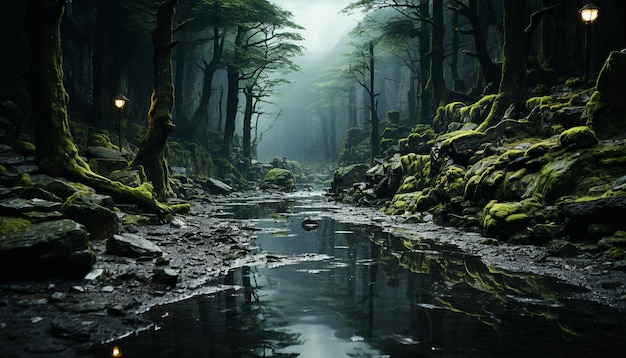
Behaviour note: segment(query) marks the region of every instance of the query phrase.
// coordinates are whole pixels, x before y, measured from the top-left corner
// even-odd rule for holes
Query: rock
[[[507,240],[515,234],[521,232],[528,232],[528,228],[544,221],[546,216],[543,205],[534,198],[522,200],[518,202],[498,202],[493,200],[487,204],[483,210],[481,225],[483,229],[483,234],[487,237],[493,237],[502,240]]]
[[[60,210],[62,203],[35,198],[31,199],[13,198],[0,200],[0,214],[14,216],[19,216],[24,213],[37,211],[42,212],[51,212]]]
[[[120,170],[124,169],[129,165],[128,160],[124,157],[120,151],[105,147],[98,146],[94,146],[87,149],[84,154],[87,159],[91,169],[103,175],[107,175],[116,170]]]
[[[95,241],[107,239],[119,230],[120,221],[116,213],[112,210],[113,204],[111,197],[93,193],[85,193],[77,192],[69,198],[62,206],[62,210],[66,216],[86,226],[87,231],[90,233],[90,238]]]
[[[180,272],[181,271],[168,268],[157,268],[153,271],[152,282],[157,283],[164,284],[168,286],[176,286]]]
[[[626,194],[620,196],[593,198],[589,198],[586,200],[565,200],[557,204],[557,213],[560,219],[566,223],[566,232],[575,239],[587,239],[588,231],[589,226],[593,224],[602,224],[609,225],[616,229],[626,229],[626,222],[623,217],[626,217]]]
[[[559,139],[561,146],[570,150],[576,150],[581,149],[592,148],[598,145],[598,139],[593,131],[587,126],[577,126],[564,131],[560,134]]]
[[[106,251],[109,254],[127,257],[139,257],[143,256],[156,257],[162,256],[163,252],[160,248],[150,241],[133,234],[127,233],[115,235],[107,240]]]
[[[148,182],[146,176],[142,168],[136,168],[131,167],[120,170],[116,170],[109,174],[109,177],[111,180],[120,182],[125,185],[132,187],[139,187],[142,183]]]
[[[369,169],[367,165],[363,164],[355,164],[353,165],[341,167],[335,170],[333,178],[331,185],[331,191],[335,194],[340,194],[343,190],[352,188],[355,183],[364,182],[367,170]]]
[[[569,128],[586,125],[586,119],[587,118],[583,119],[584,106],[568,106],[560,109],[555,112],[555,117],[565,128]]]
[[[574,245],[570,242],[563,240],[552,240],[546,244],[548,253],[553,256],[562,257],[574,257],[579,254],[580,250]]]
[[[81,277],[88,272],[95,259],[94,253],[88,249],[88,233],[83,226],[72,220],[64,219],[31,225],[2,235],[0,242],[0,278],[45,277],[61,276],[66,277]]]
[[[273,168],[266,174],[261,184],[261,189],[270,189],[288,192],[295,191],[296,189],[295,178],[291,171],[284,169],[277,168]]]
[[[226,195],[232,192],[232,187],[229,185],[217,179],[211,178],[210,178],[205,182],[205,186],[209,191],[210,193],[220,195]]]

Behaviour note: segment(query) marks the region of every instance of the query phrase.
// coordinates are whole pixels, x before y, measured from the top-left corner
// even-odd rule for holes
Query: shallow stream
[[[256,242],[258,254],[266,255],[266,264],[247,266],[230,272],[217,283],[228,288],[211,295],[197,296],[178,302],[153,308],[144,315],[157,324],[150,329],[102,346],[98,353],[110,358],[112,346],[120,347],[124,357],[511,357],[599,357],[622,356],[626,350],[626,313],[585,298],[585,290],[549,277],[506,271],[487,266],[478,257],[466,254],[454,246],[442,244],[427,238],[415,241],[395,237],[381,227],[334,220],[332,207],[319,192],[274,200],[240,200],[227,203],[225,209],[235,218],[250,221],[258,231]],[[320,226],[305,229],[302,224],[307,218]]]

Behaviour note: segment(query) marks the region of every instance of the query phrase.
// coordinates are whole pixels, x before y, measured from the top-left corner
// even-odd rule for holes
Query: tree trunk
[[[430,68],[430,84],[432,88],[433,103],[436,108],[446,104],[448,95],[444,77],[444,66],[443,68],[444,58],[443,44],[444,36],[443,9],[443,0],[433,0],[433,12],[432,35],[432,42]]]
[[[253,90],[251,86],[247,86],[244,90],[245,98],[245,107],[243,121],[243,134],[242,143],[243,155],[245,159],[251,160],[251,131],[253,111]]]
[[[335,104],[331,104],[329,110],[328,130],[328,134],[330,149],[330,160],[334,160],[338,158],[336,141],[336,108]]]
[[[222,149],[222,155],[225,159],[229,157],[232,149],[232,146],[235,129],[235,125],[238,106],[239,84],[239,68],[236,66],[229,66],[227,72],[228,84],[226,106],[226,111]]]
[[[431,123],[431,94],[427,88],[427,84],[429,76],[429,61],[428,59],[430,51],[430,25],[425,21],[421,21],[420,28],[418,34],[420,58],[420,72],[419,76],[420,88],[420,98],[421,110],[419,123]],[[425,17],[429,17],[429,0],[420,0],[419,7],[419,12]]]
[[[168,168],[163,152],[169,135],[175,128],[172,118],[172,111],[174,100],[174,88],[172,82],[172,48],[174,44],[172,40],[173,20],[175,9],[176,0],[165,0],[158,8],[156,26],[152,35],[154,50],[153,62],[154,66],[154,82],[150,108],[148,114],[148,129],[133,165],[143,165],[147,177],[152,183],[158,198],[165,201],[171,194],[171,188],[169,183]]]
[[[37,150],[37,162],[41,171],[54,176],[59,176],[86,184],[113,197],[114,201],[137,204],[141,209],[156,213],[161,217],[170,212],[170,208],[156,201],[146,186],[135,188],[125,186],[118,182],[114,182],[91,171],[87,164],[80,158],[69,129],[67,113],[68,96],[63,85],[62,54],[60,43],[60,24],[67,0],[58,0],[54,2],[47,0],[28,0],[25,29],[31,47],[30,81],[35,143]]]
[[[527,88],[527,50],[524,44],[527,43],[524,30],[525,24],[524,24],[526,5],[524,1],[514,0],[503,0],[504,8],[504,34],[505,40],[503,50],[503,72],[498,95],[492,106],[490,114],[476,130],[483,131],[495,124],[502,118],[509,107],[513,106],[512,114],[514,117],[525,110],[525,104]]]
[[[375,157],[379,155],[380,149],[379,124],[379,120],[377,114],[376,96],[375,87],[375,70],[374,47],[372,42],[370,42],[369,47],[370,75],[369,98],[370,104],[369,102],[371,125],[370,137],[371,145],[371,159],[373,163]]]

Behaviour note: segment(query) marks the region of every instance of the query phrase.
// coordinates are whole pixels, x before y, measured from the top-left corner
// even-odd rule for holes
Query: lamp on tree
[[[592,3],[589,3],[581,8],[579,11],[582,20],[585,24],[586,31],[585,32],[585,56],[584,71],[583,80],[586,85],[589,78],[590,57],[591,53],[590,48],[590,35],[591,29],[590,25],[598,18],[599,12],[599,7],[598,7]]]
[[[125,105],[129,100],[128,98],[121,94],[118,94],[114,99],[114,103],[115,107],[119,109],[118,114],[118,130],[119,148],[120,153],[122,150],[122,117],[121,117],[123,109]]]

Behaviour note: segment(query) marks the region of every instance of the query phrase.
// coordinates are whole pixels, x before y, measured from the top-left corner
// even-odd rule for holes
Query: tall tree
[[[172,82],[172,48],[175,44],[172,34],[176,0],[165,0],[160,5],[157,12],[157,20],[153,35],[154,54],[153,58],[154,70],[154,82],[150,107],[148,114],[148,129],[133,164],[143,166],[147,177],[152,183],[159,199],[166,200],[171,193],[169,181],[167,162],[163,153],[169,134],[176,129],[172,119],[172,111],[174,100],[174,88]]]
[[[519,113],[525,109],[525,103],[527,88],[527,46],[528,44],[525,31],[524,31],[526,7],[525,1],[513,0],[503,0],[504,10],[504,32],[505,36],[503,50],[503,71],[497,98],[494,102],[487,118],[479,126],[476,130],[483,131],[493,125],[502,118],[507,110],[511,108],[513,113]]]
[[[302,53],[302,47],[293,43],[302,39],[300,34],[284,30],[285,28],[298,29],[302,28],[291,20],[292,14],[265,0],[248,0],[250,1],[237,27],[232,55],[227,65],[228,81],[227,104],[222,151],[223,157],[228,157],[231,152],[238,106],[238,98],[241,81],[246,85],[252,84],[253,88],[259,83],[258,79],[271,71],[289,72],[299,68],[289,59]]]
[[[62,54],[60,42],[60,26],[67,0],[28,0],[25,22],[25,29],[31,49],[31,56],[29,77],[33,117],[34,137],[37,150],[37,160],[40,170],[51,175],[59,176],[84,183],[112,196],[117,202],[130,202],[138,204],[142,209],[152,211],[162,216],[171,211],[168,207],[156,201],[145,185],[138,188],[127,187],[118,182],[114,182],[91,171],[89,167],[80,157],[69,130],[67,108],[68,96],[63,85]]]

